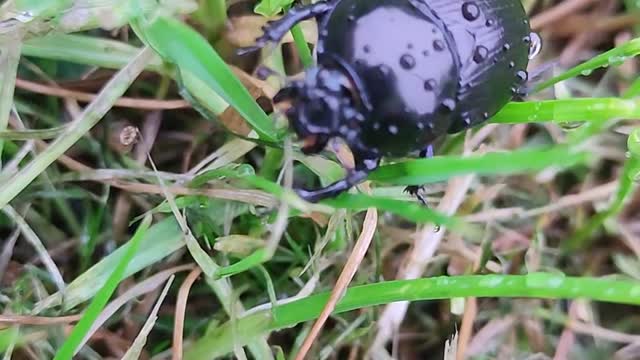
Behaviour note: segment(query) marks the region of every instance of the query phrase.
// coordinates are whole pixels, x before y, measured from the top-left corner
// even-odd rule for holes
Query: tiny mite
[[[520,93],[528,79],[527,69],[528,61],[539,49],[539,37],[531,32],[527,15],[520,0],[338,0],[294,7],[280,19],[270,22],[254,46],[243,50],[251,52],[271,42],[278,42],[298,22],[312,18],[318,20],[319,36],[316,48],[317,64],[306,72],[304,80],[291,82],[274,97],[275,102],[289,101],[293,104],[286,113],[292,128],[303,141],[305,154],[321,152],[332,137],[344,138],[355,158],[355,168],[343,179],[326,187],[312,190],[298,189],[299,195],[312,202],[337,195],[364,180],[379,164],[382,157],[400,157],[413,154],[432,156],[431,143],[444,135],[459,132],[486,121]],[[418,187],[409,187],[408,191],[416,194]]]

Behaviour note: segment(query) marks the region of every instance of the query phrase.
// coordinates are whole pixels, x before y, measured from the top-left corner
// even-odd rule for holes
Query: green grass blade
[[[636,99],[602,98],[580,98],[576,99],[572,99],[510,103],[506,106],[489,121],[493,123],[512,124],[539,122],[554,122],[558,123],[579,121],[582,122],[602,122],[614,119],[627,118],[636,118],[640,117],[640,100]]]
[[[187,25],[173,18],[159,16],[149,22],[139,21],[134,24],[141,37],[167,61],[175,65],[180,73],[190,73],[194,77],[199,79],[210,87],[239,112],[260,136],[263,140],[275,142],[278,138],[274,123],[263,111],[224,61],[200,34]],[[192,89],[187,89],[193,94]]]
[[[335,309],[334,314],[400,301],[418,301],[472,297],[571,299],[586,299],[623,304],[640,305],[640,282],[584,277],[566,277],[561,274],[533,273],[528,275],[480,275],[424,278],[420,279],[391,281],[351,287],[347,291]],[[233,324],[227,323],[197,340],[185,353],[185,360],[210,359],[227,354],[233,349],[234,344],[239,345],[257,336],[268,332],[290,327],[302,322],[311,320],[319,316],[330,294],[326,292],[281,305],[271,310],[260,311],[240,319]],[[243,336],[234,338],[234,332]]]
[[[314,61],[311,52],[307,43],[300,25],[295,25],[291,30],[292,36],[302,63],[305,68],[308,68],[312,66]]]
[[[55,128],[43,129],[37,129],[6,131],[0,131],[0,140],[20,140],[43,139],[49,139],[54,138],[58,136],[63,133],[67,126],[60,126]]]
[[[109,273],[123,258],[131,245],[127,243],[104,258],[69,284],[65,290],[64,294],[58,293],[52,295],[36,305],[34,312],[37,313],[52,306],[60,304],[64,298],[63,310],[68,310],[93,297],[98,289],[105,284]],[[141,241],[144,251],[136,253],[126,269],[125,276],[129,276],[156,263],[185,246],[182,233],[174,218],[169,218],[150,227]]]
[[[141,49],[126,43],[119,41],[99,38],[91,36],[74,34],[62,34],[54,33],[46,36],[30,39],[23,44],[23,55],[54,60],[63,61],[102,67],[112,69],[120,69],[130,62]],[[158,72],[163,72],[162,62],[157,57],[149,62],[148,68]]]
[[[96,294],[84,313],[82,317],[62,346],[57,352],[54,360],[72,359],[75,354],[79,351],[79,346],[94,322],[100,314],[115,291],[120,282],[123,280],[128,265],[136,253],[151,223],[152,218],[149,214],[142,222],[134,234],[129,243],[127,250],[116,266],[104,285]]]
[[[15,38],[5,39],[6,43],[0,38],[0,127],[0,132],[5,131],[7,128],[9,117],[13,104],[16,75],[17,69],[21,52],[22,41],[16,36]],[[2,157],[4,141],[0,138],[0,170],[2,167]]]
[[[630,41],[593,58],[569,70],[558,76],[543,82],[536,86],[535,91],[537,92],[552,86],[562,81],[582,75],[590,75],[593,70],[603,67],[622,65],[629,57],[634,57],[640,54],[640,38],[637,38]]]
[[[463,174],[474,173],[481,175],[503,175],[542,170],[548,167],[569,167],[587,162],[589,153],[574,151],[566,146],[556,146],[551,148],[518,150],[504,153],[491,153],[467,157],[449,156],[439,156],[428,159],[420,159],[382,166],[369,176],[370,180],[401,185],[418,185],[441,181]]]

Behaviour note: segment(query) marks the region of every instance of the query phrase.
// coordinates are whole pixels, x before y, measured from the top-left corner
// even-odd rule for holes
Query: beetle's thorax
[[[331,137],[342,137],[348,144],[356,140],[360,131],[360,124],[366,119],[353,96],[351,80],[340,69],[320,66],[309,69],[306,73],[304,80],[293,82],[279,92],[274,99],[277,102],[288,100],[292,105],[286,112],[291,126],[300,138],[305,142],[303,150],[308,153],[315,153],[322,150]]]

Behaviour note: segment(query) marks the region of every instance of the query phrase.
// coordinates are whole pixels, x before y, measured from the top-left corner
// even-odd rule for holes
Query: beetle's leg
[[[423,205],[427,206],[426,199],[422,196],[421,192],[425,187],[422,185],[413,185],[405,187],[404,191],[416,197]],[[433,145],[429,145],[419,153],[420,158],[432,158],[434,155]]]
[[[335,196],[350,189],[352,187],[365,180],[369,173],[378,167],[380,158],[363,158],[361,159],[356,159],[356,165],[355,169],[349,171],[345,178],[323,188],[312,190],[297,189],[296,191],[298,195],[307,201],[314,203],[327,198]]]
[[[293,26],[302,21],[322,15],[332,9],[336,5],[331,2],[322,1],[309,5],[299,5],[292,8],[283,16],[276,20],[268,22],[263,28],[264,34],[256,39],[255,45],[237,50],[240,55],[259,50],[270,42],[279,42]]]

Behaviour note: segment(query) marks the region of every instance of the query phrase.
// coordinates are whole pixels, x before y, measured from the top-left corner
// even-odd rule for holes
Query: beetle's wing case
[[[515,92],[527,79],[526,71],[530,44],[530,29],[526,13],[520,0],[483,0],[463,1],[441,0],[410,0],[418,7],[431,12],[440,18],[453,38],[461,66],[455,118],[449,131],[453,133],[482,122],[494,114],[513,98]]]
[[[385,155],[403,155],[422,148],[436,137],[446,132],[450,125],[451,118],[447,112],[442,110],[442,103],[450,104],[456,97],[459,64],[448,46],[453,43],[442,22],[433,16],[418,9],[406,0],[340,0],[331,12],[326,15],[320,25],[319,41],[317,46],[318,62],[321,66],[330,66],[337,62],[346,68],[372,106],[358,135],[364,146]]]

